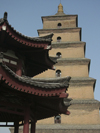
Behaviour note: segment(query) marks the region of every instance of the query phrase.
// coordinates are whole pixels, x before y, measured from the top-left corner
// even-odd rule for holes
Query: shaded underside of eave
[[[19,120],[20,121],[24,120],[24,116],[22,116],[18,115],[5,112],[0,112],[0,122],[14,122],[15,120]],[[7,127],[6,124],[5,127]],[[11,128],[11,125],[10,126]],[[13,125],[12,124],[12,126],[13,126]]]
[[[39,120],[50,117],[57,115],[61,113],[65,113],[66,115],[67,111],[69,113],[67,110],[68,106],[69,108],[68,104],[65,106],[62,100],[63,99],[60,99],[56,97],[52,98],[54,97],[44,97],[34,96],[13,90],[9,89],[8,91],[8,88],[4,88],[3,91],[1,88],[0,93],[0,122],[14,122],[15,120],[22,121],[24,120],[24,113],[26,105],[26,104],[30,105],[31,113],[35,114],[37,120]],[[22,108],[23,112],[23,114],[21,114],[20,108]],[[1,110],[3,109],[7,110],[5,111]],[[29,115],[32,116],[32,115],[33,114]]]
[[[31,112],[30,117],[32,117],[32,113],[33,113],[33,117],[35,112],[36,120],[39,120],[47,118],[56,116],[62,113],[70,112],[68,111],[67,110],[68,107],[66,105],[66,109],[63,111],[60,110],[59,106],[60,102],[58,101],[56,104],[54,99],[53,104],[52,103],[48,103],[49,102],[45,100],[44,105],[41,105],[41,101],[40,103],[36,102],[35,101],[36,106],[30,106],[31,108]],[[24,113],[23,115],[17,114],[10,112],[10,111],[14,111],[12,106],[8,106],[10,107],[8,108],[12,110],[9,110],[9,113],[7,109],[6,113],[5,111],[0,111],[0,122],[15,122],[17,119],[19,122],[24,121]],[[52,104],[52,108],[51,106],[45,106],[45,102],[47,103],[49,104],[47,105]],[[16,101],[14,104],[16,105]],[[41,98],[40,100],[42,100]],[[57,107],[56,105],[57,103]],[[18,109],[17,107],[16,109]]]
[[[7,47],[9,51],[10,50],[14,51],[16,56],[22,55],[23,58],[24,56],[24,62],[25,66],[27,69],[27,74],[25,75],[33,77],[34,76],[49,69],[55,70],[54,69],[53,65],[57,62],[56,59],[54,61],[53,58],[51,59],[48,54],[49,50],[45,50],[40,48],[41,49],[33,48],[26,48],[28,47],[22,48],[20,45],[20,48],[11,46],[11,43],[10,45],[8,44],[7,43],[4,47],[4,45],[0,46],[2,49],[0,51],[2,54],[4,59],[5,58],[5,54],[7,51]]]
[[[22,50],[20,54],[23,52],[24,53],[24,57],[26,58],[25,62],[25,66],[27,66],[27,76],[31,76],[32,77],[45,71],[49,69],[54,70],[53,64],[54,65],[57,61],[58,60],[53,57],[49,57],[49,53],[48,55],[49,50],[36,50],[38,51],[33,50],[33,52],[29,53],[31,52],[26,51],[26,53],[23,51]]]

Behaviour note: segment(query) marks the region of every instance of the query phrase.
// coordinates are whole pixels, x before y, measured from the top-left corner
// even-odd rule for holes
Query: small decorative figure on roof
[[[7,12],[5,12],[4,15],[4,20],[7,21]]]

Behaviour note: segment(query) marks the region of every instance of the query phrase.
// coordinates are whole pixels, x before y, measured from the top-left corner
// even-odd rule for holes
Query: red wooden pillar
[[[29,133],[29,121],[30,115],[30,111],[29,107],[26,107],[24,118],[24,122],[23,133]]]
[[[14,133],[18,133],[19,129],[19,122],[17,121],[15,122],[14,123],[14,127],[15,125],[14,132]]]
[[[35,133],[36,127],[36,123],[37,122],[33,121],[31,123],[31,133]]]
[[[17,75],[21,76],[22,74],[22,62],[21,58],[18,62],[18,66],[16,72]]]

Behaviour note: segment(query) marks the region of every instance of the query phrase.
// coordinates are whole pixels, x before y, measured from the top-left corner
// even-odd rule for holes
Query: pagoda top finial
[[[61,3],[60,3],[58,7],[58,13],[63,13],[63,7]]]
[[[60,4],[58,6],[58,12],[54,15],[65,15],[63,9],[63,7],[60,1]]]

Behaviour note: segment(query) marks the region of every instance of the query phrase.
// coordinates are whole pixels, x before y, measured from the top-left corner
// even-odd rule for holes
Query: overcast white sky
[[[63,4],[64,12],[67,14],[77,14],[78,16],[78,27],[82,27],[82,41],[86,42],[86,52],[85,57],[91,59],[90,70],[89,76],[93,78],[97,79],[94,95],[95,99],[99,100],[100,102],[100,51],[99,53],[100,49],[100,0],[62,0],[62,6]],[[44,28],[42,26],[41,16],[47,16],[56,14],[58,6],[60,2],[60,0],[0,0],[0,18],[2,18],[5,11],[9,12],[8,13],[8,20],[11,25],[18,31],[25,35],[30,36],[38,36],[37,31],[37,29],[40,29]],[[3,132],[10,133],[8,129],[9,128],[0,128],[0,133],[5,133]]]

